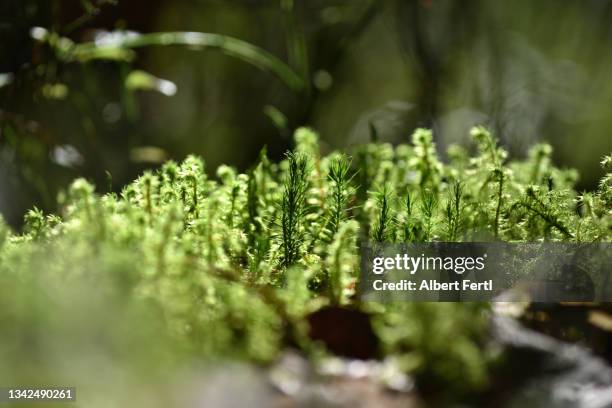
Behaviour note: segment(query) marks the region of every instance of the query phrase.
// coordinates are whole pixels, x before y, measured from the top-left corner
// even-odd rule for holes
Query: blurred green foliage
[[[48,210],[54,209],[56,192],[76,176],[83,176],[115,192],[145,168],[156,167],[166,158],[182,159],[192,152],[204,156],[213,167],[228,162],[244,169],[254,161],[263,144],[276,160],[291,145],[290,132],[304,123],[314,125],[322,132],[325,150],[367,141],[373,128],[380,139],[399,144],[418,126],[432,127],[439,146],[470,142],[464,136],[473,124],[487,123],[513,155],[522,156],[535,141],[544,140],[555,145],[554,162],[580,169],[579,189],[593,189],[601,173],[593,158],[612,149],[612,120],[608,112],[612,94],[609,78],[612,2],[605,0],[574,2],[560,7],[556,1],[502,3],[405,0],[248,0],[150,1],[145,8],[133,2],[109,0],[6,0],[0,6],[0,157],[0,209],[12,225],[19,225],[23,212],[34,203]],[[205,51],[210,46],[223,52]]]

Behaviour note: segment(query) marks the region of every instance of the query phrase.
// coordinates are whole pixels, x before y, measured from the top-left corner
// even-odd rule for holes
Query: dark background
[[[516,158],[524,156],[529,145],[542,140],[553,144],[555,163],[580,170],[579,190],[594,188],[600,175],[599,160],[612,149],[612,0],[571,1],[541,0],[494,1],[324,0],[216,0],[91,1],[87,0],[0,0],[0,213],[12,224],[19,227],[24,211],[35,205],[49,212],[55,208],[57,192],[78,175],[94,181],[99,191],[118,190],[142,171],[170,158],[179,160],[192,153],[204,156],[209,174],[222,162],[246,169],[265,144],[274,159],[291,147],[291,130],[300,125],[313,126],[320,132],[324,151],[368,141],[370,122],[375,126],[382,141],[406,142],[415,126],[433,127],[441,154],[449,143],[468,143],[467,130],[474,124],[487,124]],[[134,61],[61,62],[47,45],[31,39],[30,30],[38,25],[79,43],[92,40],[99,30],[127,29],[139,32],[198,31],[230,35],[259,46],[287,63],[305,78],[308,86],[298,93],[271,74],[216,50],[195,50],[180,46],[161,46],[138,49]],[[172,96],[126,87],[126,77],[136,68],[175,83],[179,92]],[[286,125],[275,124],[268,113],[276,109],[286,117]]]

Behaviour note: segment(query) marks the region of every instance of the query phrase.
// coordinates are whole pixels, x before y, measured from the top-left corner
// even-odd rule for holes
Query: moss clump
[[[409,145],[370,144],[358,147],[351,158],[336,152],[321,157],[316,134],[307,128],[296,131],[296,149],[279,163],[271,163],[264,152],[247,175],[222,165],[213,180],[206,175],[203,160],[189,156],[181,165],[170,161],[157,171],[146,173],[118,194],[97,195],[87,180],[75,180],[61,200],[61,216],[45,215],[36,209],[27,213],[24,234],[16,235],[0,227],[0,321],[12,323],[13,331],[4,334],[0,344],[4,355],[24,338],[34,338],[39,354],[30,353],[24,348],[14,355],[32,357],[31,367],[45,367],[44,353],[69,353],[59,345],[65,336],[73,336],[66,346],[101,342],[109,353],[121,353],[127,346],[140,348],[131,358],[141,361],[173,361],[188,358],[243,358],[262,362],[271,361],[289,340],[308,351],[313,349],[303,335],[306,315],[326,304],[351,306],[370,313],[385,355],[398,360],[405,370],[468,389],[486,384],[488,355],[485,350],[487,304],[442,304],[362,305],[354,295],[359,265],[358,245],[368,240],[391,242],[491,240],[518,241],[610,241],[612,225],[610,173],[605,176],[596,192],[580,194],[572,189],[577,173],[552,166],[549,145],[536,145],[526,161],[507,161],[507,155],[485,128],[471,130],[477,149],[475,157],[458,147],[449,148],[449,163],[443,163],[437,156],[430,130],[418,129]],[[9,360],[18,376],[46,378],[43,368],[34,374],[15,360]],[[603,162],[608,170],[612,160],[608,157]]]

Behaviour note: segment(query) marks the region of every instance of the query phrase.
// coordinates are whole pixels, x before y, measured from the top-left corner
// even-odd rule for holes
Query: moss
[[[508,156],[486,129],[476,127],[471,133],[477,146],[477,154],[470,158],[464,149],[451,146],[447,165],[438,158],[430,130],[417,129],[410,145],[369,144],[356,148],[353,160],[338,151],[321,157],[316,133],[306,128],[296,131],[296,150],[279,163],[271,163],[263,150],[259,160],[246,175],[224,165],[216,171],[217,179],[207,177],[202,159],[190,156],[180,164],[170,162],[126,186],[120,194],[97,195],[86,180],[77,180],[69,187],[60,216],[46,215],[35,209],[27,213],[24,234],[12,234],[0,223],[0,308],[4,314],[15,313],[14,323],[23,330],[37,322],[53,327],[58,311],[52,298],[73,299],[75,309],[90,310],[89,298],[101,303],[93,310],[106,318],[110,339],[132,338],[142,343],[143,354],[157,347],[133,333],[116,331],[107,313],[143,308],[149,310],[132,331],[146,333],[161,326],[159,337],[171,339],[164,347],[170,354],[203,358],[231,357],[270,362],[287,344],[287,340],[302,334],[306,315],[326,304],[358,308],[371,314],[385,355],[397,359],[405,370],[470,389],[486,384],[489,355],[485,348],[487,305],[453,304],[362,305],[353,293],[358,276],[359,245],[366,240],[390,242],[492,240],[609,241],[611,237],[610,172],[603,179],[597,191],[580,194],[573,190],[576,173],[555,168],[550,161],[550,146],[537,145],[526,161],[508,161]],[[3,351],[19,340],[20,334],[10,332],[0,342]],[[89,324],[71,328],[79,335],[96,329]],[[611,160],[608,156],[602,163],[609,170]]]

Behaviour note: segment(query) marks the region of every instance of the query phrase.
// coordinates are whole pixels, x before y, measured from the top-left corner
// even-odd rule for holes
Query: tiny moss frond
[[[499,237],[500,218],[504,195],[503,194],[504,185],[505,177],[504,171],[500,169],[496,169],[494,172],[496,178],[498,182],[498,188],[496,198],[497,201],[495,213],[494,230],[494,235],[497,240]]]
[[[431,130],[421,128],[416,130],[412,136],[412,140],[414,147],[414,158],[409,162],[420,174],[420,184],[421,188],[426,188],[435,190],[439,188],[440,178],[442,170],[442,165],[438,159],[435,145],[433,141],[433,135]]]
[[[532,184],[540,184],[545,178],[544,176],[549,173],[549,169],[551,160],[552,149],[550,145],[546,144],[537,144],[530,149],[529,155],[532,162],[532,166],[531,181]]]
[[[340,223],[347,218],[348,202],[352,194],[352,188],[350,184],[352,177],[350,174],[351,162],[347,156],[340,155],[333,159],[330,166],[328,178],[329,178],[331,190],[329,208],[329,230],[332,236],[338,232]]]
[[[356,243],[358,228],[358,223],[352,219],[341,223],[333,239],[325,262],[329,277],[329,295],[332,302],[337,304],[342,303],[346,303],[352,292],[357,277],[355,272],[359,265],[359,258],[357,254]]]
[[[294,153],[287,153],[288,168],[288,172],[285,180],[281,208],[282,247],[283,251],[282,264],[285,268],[296,263],[300,257],[305,234],[303,222],[307,212],[306,201],[306,196],[309,186],[308,175],[310,171],[309,161],[306,155]]]
[[[403,242],[416,242],[421,241],[422,237],[422,230],[421,225],[418,221],[414,214],[414,201],[410,193],[408,191],[404,204],[404,217],[402,221],[400,221],[403,227]]]
[[[525,198],[515,204],[515,207],[522,207],[541,218],[549,227],[554,227],[562,233],[568,238],[573,238],[573,234],[569,230],[563,223],[560,218],[559,211],[552,205],[547,205],[540,196],[539,189],[534,186],[529,186],[527,189]]]
[[[436,223],[436,214],[438,207],[438,199],[436,193],[432,191],[428,190],[423,190],[421,197],[421,204],[420,208],[424,221],[424,240],[429,241],[434,237],[432,237]]]
[[[373,240],[380,243],[393,241],[393,227],[392,200],[391,191],[387,184],[384,184],[381,190],[375,193],[375,197],[377,208],[377,213],[375,226],[373,232]]]
[[[457,240],[463,226],[462,214],[463,210],[462,195],[463,195],[461,183],[455,183],[449,193],[449,197],[446,203],[446,209],[445,213],[446,217],[447,241],[452,242]]]

